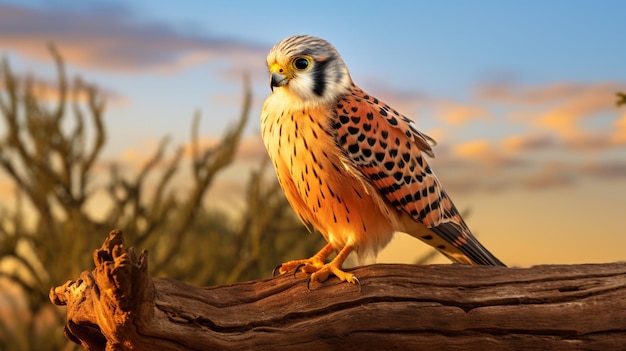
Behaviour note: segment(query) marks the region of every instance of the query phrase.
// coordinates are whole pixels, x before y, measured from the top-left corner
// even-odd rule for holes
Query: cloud
[[[580,171],[585,174],[591,176],[600,180],[621,179],[626,178],[626,160],[610,160],[612,161],[596,162],[590,162],[582,164],[579,168]]]
[[[59,82],[37,77],[26,76],[18,81],[18,84],[26,85],[30,85],[32,94],[41,102],[52,103],[57,103],[60,97]],[[67,101],[71,101],[83,103],[88,102],[88,95],[85,83],[75,79],[67,82]],[[98,93],[96,97],[99,99],[104,99],[108,105],[123,105],[128,104],[128,99],[120,94],[110,89],[99,87],[96,88]],[[4,92],[6,88],[4,80],[0,80],[0,92]]]
[[[437,158],[429,161],[445,187],[450,193],[500,192],[515,188],[531,190],[541,190],[573,186],[584,182],[614,181],[626,179],[626,149],[626,114],[616,108],[614,102],[615,91],[625,91],[626,84],[602,81],[583,83],[557,82],[540,85],[528,86],[509,81],[507,82],[478,84],[467,101],[460,102],[448,98],[397,90],[390,86],[378,86],[370,92],[398,109],[397,105],[427,113],[421,115],[420,124],[435,132],[439,143],[434,150]],[[589,163],[590,155],[595,160],[603,160]]]
[[[626,83],[605,81],[585,83],[577,82],[556,82],[543,85],[527,86],[508,81],[509,82],[488,82],[477,87],[475,95],[480,103],[503,105],[510,111],[509,115],[513,121],[529,124],[534,127],[543,129],[548,132],[553,132],[564,138],[570,138],[584,137],[590,127],[584,123],[591,120],[596,129],[610,130],[610,123],[600,123],[599,115],[615,115],[615,92],[626,90]]]
[[[525,152],[533,152],[545,150],[553,148],[556,143],[553,137],[545,134],[543,135],[518,135],[506,137],[502,140],[503,151],[516,153]]]
[[[453,147],[453,154],[443,156],[452,160],[452,164],[461,165],[469,163],[474,164],[477,169],[484,170],[485,165],[491,168],[513,168],[527,166],[526,162],[514,154],[505,154],[502,149],[492,142],[486,139],[478,139],[458,144]],[[459,161],[464,159],[465,162]]]
[[[474,95],[479,101],[495,102],[505,104],[518,105],[522,105],[527,107],[540,106],[566,100],[575,100],[582,97],[586,98],[590,96],[604,100],[607,93],[613,107],[615,103],[615,92],[623,90],[626,84],[617,82],[592,82],[588,83],[576,82],[553,82],[542,85],[530,86],[519,84],[514,81],[509,81],[503,82],[500,81],[496,82],[484,82],[476,87]]]
[[[572,166],[570,165],[556,161],[550,161],[543,164],[539,170],[528,175],[520,179],[520,184],[528,188],[535,190],[542,190],[546,188],[551,188],[565,186],[574,184],[577,180],[577,176]]]
[[[580,133],[570,137],[564,138],[564,146],[572,151],[591,152],[600,152],[614,148],[614,143],[607,133],[589,132],[587,133]]]
[[[268,155],[262,140],[258,134],[254,136],[250,136],[243,139],[240,144],[235,158],[239,161],[249,161],[255,163],[257,163],[264,159],[268,158]]]
[[[487,157],[492,154],[493,149],[488,140],[482,139],[477,140],[473,140],[469,142],[459,144],[455,146],[454,151],[458,156],[465,157],[477,157],[482,158]]]
[[[615,120],[613,124],[614,131],[611,136],[611,140],[616,144],[626,145],[626,112],[624,112],[620,118]]]
[[[487,120],[491,117],[489,112],[483,107],[474,105],[462,104],[455,102],[445,101],[441,101],[436,104],[436,112],[445,123],[451,126],[462,126],[474,121],[481,120]]]
[[[115,71],[134,72],[138,70],[171,70],[198,64],[211,58],[228,57],[243,57],[258,56],[261,62],[267,50],[266,46],[216,36],[184,34],[174,27],[162,23],[141,21],[124,7],[108,7],[106,11],[58,9],[45,8],[39,9],[16,5],[0,4],[0,47],[37,59],[49,59],[45,43],[54,43],[67,61],[87,67]]]
[[[593,118],[596,114],[615,110],[614,103],[614,97],[611,95],[616,87],[610,87],[603,85],[596,85],[587,90],[578,93],[554,107],[539,115],[536,120],[536,124],[541,127],[554,131],[564,136],[573,136],[582,133],[580,122],[586,119]]]

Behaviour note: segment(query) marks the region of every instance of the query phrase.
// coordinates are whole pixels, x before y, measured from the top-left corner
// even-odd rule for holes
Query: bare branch
[[[619,107],[623,105],[626,105],[626,93],[619,92],[617,93],[616,93],[618,100],[617,98],[616,105]]]

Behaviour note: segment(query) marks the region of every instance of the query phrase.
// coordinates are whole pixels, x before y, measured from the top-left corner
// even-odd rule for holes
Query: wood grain
[[[361,281],[362,289],[332,278],[307,290],[305,274],[289,274],[262,280],[206,288],[194,287],[175,280],[149,277],[145,252],[137,257],[133,250],[124,247],[121,231],[112,231],[100,250],[94,252],[95,269],[82,273],[78,279],[51,290],[50,297],[56,305],[67,305],[66,336],[89,350],[312,350],[508,350],[626,350],[626,263],[575,265],[545,265],[525,269],[456,265],[372,265],[351,270]]]

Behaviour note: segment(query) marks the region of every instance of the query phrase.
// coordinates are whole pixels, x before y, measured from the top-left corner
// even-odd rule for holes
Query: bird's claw
[[[272,272],[272,276],[275,277],[278,275],[283,274],[281,271],[281,270],[284,265],[285,264],[280,264],[274,268]],[[294,278],[296,278],[296,274],[300,271],[301,268],[307,266],[307,264],[305,263],[299,263],[295,268],[293,274]]]
[[[302,264],[297,265],[294,270],[294,271],[293,275],[295,280],[296,276],[296,275],[300,269],[301,268],[306,266],[306,264],[304,263],[300,263]]]
[[[358,285],[358,291],[360,294],[362,290],[362,286],[359,279],[357,277],[353,275],[352,277],[354,281],[354,284]]]
[[[280,268],[282,268],[282,264],[281,264],[277,266],[273,269],[272,274],[273,277],[277,277],[276,276],[281,274],[280,272]]]

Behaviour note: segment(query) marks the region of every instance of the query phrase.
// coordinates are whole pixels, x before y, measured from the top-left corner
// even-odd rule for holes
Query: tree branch
[[[192,287],[176,280],[152,278],[148,274],[146,251],[137,256],[124,246],[121,231],[112,231],[102,247],[94,252],[95,270],[83,272],[78,279],[51,290],[50,298],[56,305],[67,305],[66,337],[90,350],[239,350],[243,349],[304,350],[432,349],[437,350],[488,350],[551,349],[619,350],[626,344],[626,263],[587,265],[546,265],[524,269],[455,265],[416,266],[408,265],[376,265],[357,268],[351,271],[361,278],[362,290],[332,278],[307,290],[304,275],[286,274],[275,278],[207,288]]]

